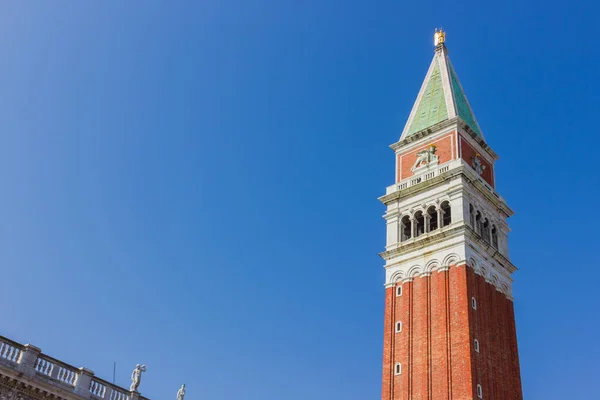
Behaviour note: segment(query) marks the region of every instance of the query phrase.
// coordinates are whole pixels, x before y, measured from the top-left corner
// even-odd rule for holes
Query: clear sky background
[[[394,157],[388,146],[398,139],[433,55],[432,34],[435,27],[445,27],[450,55],[487,140],[501,158],[497,165],[497,188],[517,214],[511,219],[510,254],[520,271],[515,274],[514,293],[525,399],[591,399],[600,391],[599,368],[600,291],[598,186],[599,42],[596,3],[507,0],[502,2],[289,0],[153,1],[7,1],[0,4],[0,334],[34,344],[49,354],[110,380],[116,360],[118,384],[127,385],[136,362],[149,365],[139,390],[154,400],[172,400],[181,382],[189,385],[187,399],[301,400],[380,399],[384,295],[383,261],[377,255],[384,247],[384,207],[376,200],[394,180]]]

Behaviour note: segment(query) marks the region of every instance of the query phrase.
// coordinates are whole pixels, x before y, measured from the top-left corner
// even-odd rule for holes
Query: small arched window
[[[492,244],[494,248],[498,249],[498,238],[497,229],[495,225],[493,227],[492,225],[491,236]]]
[[[444,227],[450,225],[452,221],[451,216],[451,209],[450,204],[447,200],[441,204],[442,216],[442,227]]]
[[[480,212],[478,211],[477,210],[475,217],[475,229],[478,235],[479,234],[481,237],[482,221],[482,217]]]
[[[402,296],[402,286],[397,286],[396,289],[396,296]]]
[[[417,237],[425,233],[425,220],[424,215],[422,211],[418,211],[415,215],[416,226],[416,230],[415,237]]]
[[[395,328],[395,332],[398,333],[402,331],[402,323],[401,321],[397,321],[396,324]]]
[[[483,399],[483,394],[482,387],[479,383],[477,386],[477,395],[479,399]]]
[[[395,375],[400,375],[402,372],[402,367],[401,363],[396,363],[395,366],[394,371]]]
[[[471,300],[472,308],[475,310],[477,310],[477,302],[474,296],[473,298],[472,296]]]
[[[405,241],[411,238],[412,236],[412,227],[411,223],[410,218],[409,216],[404,216],[401,220],[401,242]]]
[[[488,243],[490,243],[490,224],[488,219],[486,218],[483,223],[482,228],[482,233],[481,235],[484,240]]]
[[[427,211],[428,217],[428,231],[430,232],[436,230],[438,227],[438,213],[435,207],[431,206],[432,207],[429,207]]]
[[[480,352],[480,348],[479,341],[476,339],[474,339],[474,348],[475,352],[479,353]]]

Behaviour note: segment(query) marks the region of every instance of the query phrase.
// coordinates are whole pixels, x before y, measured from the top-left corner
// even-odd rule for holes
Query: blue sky
[[[497,166],[497,188],[517,214],[511,219],[510,254],[520,270],[515,276],[514,290],[525,399],[587,399],[598,390],[599,327],[598,211],[597,126],[600,58],[596,18],[600,7],[592,2],[431,2],[315,0],[129,1],[99,1],[4,2],[0,7],[0,181],[3,189],[0,198],[0,334],[41,347],[47,353],[111,379],[113,362],[117,361],[117,383],[125,385],[136,362],[149,365],[139,390],[153,399],[172,399],[181,382],[188,384],[188,399],[376,399],[380,397],[383,302],[383,263],[377,254],[384,249],[384,207],[376,200],[394,180],[394,160],[389,145],[397,141],[433,54],[432,31],[443,25],[452,61],[489,144],[502,157]]]

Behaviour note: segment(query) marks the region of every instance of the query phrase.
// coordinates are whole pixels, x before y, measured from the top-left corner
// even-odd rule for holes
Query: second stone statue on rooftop
[[[184,400],[185,394],[186,394],[185,389],[185,384],[182,384],[182,385],[178,391],[177,394],[177,400]]]
[[[141,379],[141,374],[146,371],[146,366],[144,365],[137,364],[133,372],[132,371],[131,380],[132,382],[130,387],[130,391],[138,391]]]

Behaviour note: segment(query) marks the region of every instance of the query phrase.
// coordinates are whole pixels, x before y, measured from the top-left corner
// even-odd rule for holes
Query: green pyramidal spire
[[[434,57],[402,134],[400,140],[445,120],[453,118],[457,116],[461,119],[479,136],[483,138],[480,128],[465,95],[461,85],[449,59],[447,50],[444,43],[445,33],[437,30],[435,37],[436,48]]]

